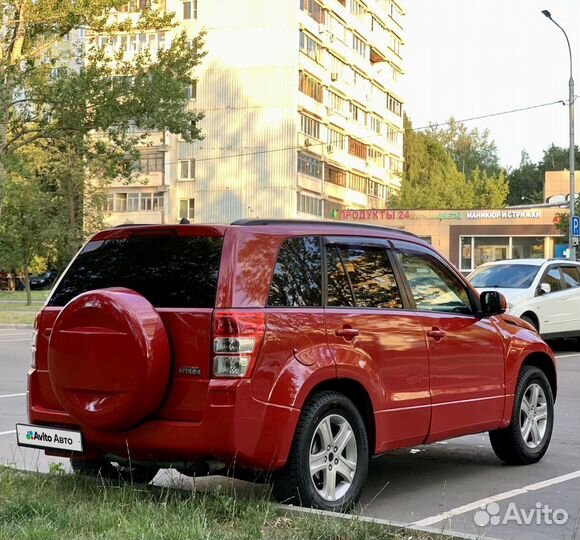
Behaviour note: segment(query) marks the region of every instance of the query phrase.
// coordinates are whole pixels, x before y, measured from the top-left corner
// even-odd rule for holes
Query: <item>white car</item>
[[[532,324],[544,338],[580,337],[580,262],[561,259],[516,259],[492,262],[481,265],[468,276],[469,281],[480,293],[489,290],[495,290],[503,294],[508,302],[508,313],[521,318]]]

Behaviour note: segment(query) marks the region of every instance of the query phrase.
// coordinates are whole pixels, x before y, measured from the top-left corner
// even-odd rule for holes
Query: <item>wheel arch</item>
[[[520,367],[520,371],[525,366],[533,366],[543,371],[548,379],[552,392],[554,400],[555,401],[557,393],[557,380],[556,369],[554,363],[548,354],[541,352],[533,352],[525,358]]]
[[[538,332],[540,332],[540,325],[539,318],[535,312],[531,310],[527,310],[520,315],[520,318],[526,317],[533,321],[535,327]]]
[[[374,455],[376,446],[376,430],[374,410],[370,396],[365,387],[359,382],[353,379],[345,378],[336,378],[323,381],[314,386],[305,398],[304,404],[314,395],[322,391],[332,390],[340,393],[344,395],[352,401],[359,411],[364,421],[367,433],[369,449]]]

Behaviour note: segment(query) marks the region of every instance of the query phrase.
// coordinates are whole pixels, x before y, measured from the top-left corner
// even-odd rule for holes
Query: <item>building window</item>
[[[384,200],[388,200],[389,190],[386,186],[376,181],[369,179],[367,183],[366,190],[367,195],[379,199]]]
[[[368,150],[368,160],[374,165],[381,168],[385,168],[385,157],[382,151],[369,147]]]
[[[366,8],[363,3],[358,0],[350,0],[350,10],[353,15],[357,17],[363,17],[366,13]]]
[[[389,94],[387,94],[387,106],[388,110],[392,112],[399,117],[402,116],[402,103],[398,100]]]
[[[325,13],[320,3],[316,0],[300,0],[300,10],[304,11],[310,15],[314,20],[320,24],[324,23],[325,19]]]
[[[362,125],[367,125],[367,113],[358,105],[350,101],[350,108],[351,118],[358,123]]]
[[[131,13],[143,11],[148,7],[150,7],[150,3],[149,0],[130,0],[129,2],[119,7],[118,12]]]
[[[329,165],[325,165],[325,179],[327,182],[346,187],[347,183],[347,178],[346,171],[341,170],[336,167]]]
[[[127,194],[127,206],[126,210],[129,212],[135,212],[139,211],[139,193],[137,192],[130,192],[128,193]]]
[[[195,179],[195,159],[188,160],[179,160],[179,180],[191,180]]]
[[[333,150],[338,149],[343,151],[346,150],[346,135],[328,126],[327,131],[327,143],[332,146]]]
[[[368,119],[369,117],[369,126],[371,130],[375,133],[380,134],[383,130],[383,123],[381,119],[375,115],[369,114]]]
[[[106,198],[105,207],[105,211],[108,212],[113,212],[114,210],[114,194],[112,193],[107,193]]]
[[[368,58],[368,46],[366,42],[358,35],[353,33],[352,36],[352,48],[360,55],[365,58]]]
[[[332,14],[329,13],[327,20],[327,28],[331,35],[332,39],[336,39],[340,41],[345,44],[347,43],[347,39],[348,31],[344,22]]]
[[[315,158],[307,155],[303,153],[298,153],[298,167],[297,165],[298,172],[315,178],[322,179],[322,162]]]
[[[332,91],[328,90],[326,93],[326,106],[334,112],[343,116],[347,115],[348,107],[348,101],[344,98]]]
[[[320,140],[320,122],[310,117],[300,113],[300,124],[301,132],[315,139]]]
[[[115,199],[114,204],[115,212],[126,212],[127,210],[127,193],[115,193]]]
[[[183,6],[183,20],[197,19],[198,15],[197,11],[198,5],[197,0],[190,0],[182,2]]]
[[[349,171],[348,175],[348,179],[347,188],[364,193],[366,192],[367,184],[368,179],[361,175]]]
[[[354,156],[366,161],[367,157],[367,145],[349,136],[349,144],[348,153]]]
[[[387,137],[390,143],[397,144],[397,145],[401,143],[402,139],[402,132],[392,126],[388,125],[390,126],[387,126]]]
[[[164,209],[164,194],[160,192],[154,193],[141,193],[141,211],[158,211]]]
[[[300,47],[300,51],[302,52],[318,63],[320,63],[321,48],[320,44],[308,35],[301,30],[300,31],[299,41]]]
[[[322,216],[322,201],[321,199],[305,195],[301,193],[297,193],[297,211],[303,213],[318,216]]]
[[[499,260],[513,260],[533,258],[544,258],[544,238],[540,237],[480,237],[462,236],[460,239],[460,270],[466,272],[470,272],[482,264]]]
[[[144,174],[148,174],[156,172],[164,172],[164,152],[150,152],[146,153],[142,153],[137,163],[137,168],[140,172]]]
[[[186,99],[191,100],[197,100],[197,81],[194,81],[194,82],[188,85],[187,86],[185,91],[186,93]]]
[[[307,95],[317,101],[321,103],[323,102],[323,91],[322,84],[314,78],[308,74],[303,71],[300,71],[299,78],[299,90],[303,93]]]
[[[195,199],[179,199],[179,214],[178,218],[180,219],[185,218],[189,220],[193,220],[195,216]]]

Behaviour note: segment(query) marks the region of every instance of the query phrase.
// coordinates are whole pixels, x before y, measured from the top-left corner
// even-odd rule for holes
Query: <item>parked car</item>
[[[580,337],[580,262],[563,259],[523,259],[517,260],[498,261],[484,264],[469,275],[468,279],[479,292],[494,290],[504,295],[508,301],[508,313],[521,318],[534,326],[544,338]]]
[[[84,474],[119,475],[148,483],[161,467],[174,467],[186,474],[233,474],[242,478],[271,477],[277,500],[325,509],[348,509],[357,501],[366,480],[369,458],[392,450],[488,430],[492,447],[499,459],[512,464],[530,464],[542,459],[551,439],[557,383],[554,355],[530,324],[505,314],[505,299],[495,290],[478,295],[457,270],[426,243],[414,235],[386,228],[335,223],[290,221],[240,221],[228,226],[192,225],[123,227],[99,232],[81,250],[51,294],[36,323],[33,365],[28,377],[30,425],[17,425],[18,444],[44,449],[47,454],[70,457],[73,469]]]
[[[30,277],[30,288],[33,290],[46,289],[51,287],[56,279],[57,275],[57,271],[48,271],[41,274]]]

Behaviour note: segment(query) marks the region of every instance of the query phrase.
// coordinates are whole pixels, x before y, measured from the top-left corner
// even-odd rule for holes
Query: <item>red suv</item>
[[[71,457],[73,469],[86,473],[129,473],[141,482],[151,480],[159,468],[173,467],[188,475],[230,472],[240,475],[270,474],[278,500],[326,509],[347,509],[357,501],[366,479],[369,458],[396,449],[489,430],[492,447],[501,460],[515,465],[537,462],[546,452],[552,433],[556,378],[555,357],[530,324],[503,314],[506,302],[497,291],[478,295],[457,270],[426,243],[414,235],[381,227],[302,221],[240,221],[228,226],[193,225],[120,227],[98,233],[83,247],[59,281],[36,321],[34,364],[29,374],[29,425],[17,425],[19,444],[45,449],[47,454]]]

